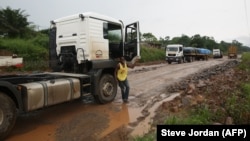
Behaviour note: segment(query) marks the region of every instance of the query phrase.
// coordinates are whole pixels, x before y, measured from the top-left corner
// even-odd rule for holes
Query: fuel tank
[[[80,80],[76,78],[59,78],[57,79],[42,81],[33,82],[21,84],[18,85],[21,87],[21,92],[24,104],[24,107],[26,111],[30,111],[42,108],[64,102],[79,98],[81,93],[80,90]]]

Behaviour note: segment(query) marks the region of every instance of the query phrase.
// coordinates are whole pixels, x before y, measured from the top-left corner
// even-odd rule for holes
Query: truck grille
[[[176,54],[168,54],[168,56],[176,56]]]

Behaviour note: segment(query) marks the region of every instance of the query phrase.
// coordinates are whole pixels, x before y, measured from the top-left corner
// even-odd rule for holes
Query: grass
[[[142,46],[141,47],[141,56],[140,63],[150,62],[152,61],[165,60],[165,51],[162,49],[154,48],[144,45]]]
[[[248,81],[247,83],[243,83],[240,88],[240,91],[238,92],[233,93],[233,95],[226,100],[225,104],[225,108],[229,116],[230,116],[234,119],[234,123],[237,124],[249,124],[250,122],[250,84]]]
[[[47,42],[47,40],[39,42],[38,40],[32,39],[28,40],[20,39],[6,39],[0,38],[0,49],[3,50],[7,50],[13,53],[18,55],[18,56],[23,58],[24,68],[21,69],[21,71],[43,70],[48,67],[48,63],[44,63],[44,62],[48,62],[49,55],[48,53],[48,49],[43,46],[43,45],[47,43],[40,43],[43,42]],[[16,69],[10,68],[9,71],[13,71]]]
[[[248,52],[244,52],[242,55],[241,59],[242,61],[239,66],[239,69],[246,71],[249,71],[250,67],[250,53]]]
[[[164,123],[165,124],[169,125],[170,124],[176,125],[178,124],[182,125],[187,124],[193,125],[198,124],[209,124],[209,122],[211,118],[212,115],[211,114],[207,106],[205,105],[201,105],[203,106],[194,109],[187,114],[188,115],[184,117],[180,116],[176,116],[174,115],[167,118]]]

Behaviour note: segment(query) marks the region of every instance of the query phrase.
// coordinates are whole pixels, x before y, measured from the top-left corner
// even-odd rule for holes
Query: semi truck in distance
[[[235,46],[230,46],[228,49],[228,58],[231,59],[236,59],[237,57],[237,47]]]
[[[166,60],[170,65],[173,62],[181,63],[186,62],[191,62],[197,60],[208,60],[211,54],[211,52],[210,50],[205,48],[189,47],[185,47],[181,44],[170,44],[166,46]]]
[[[183,62],[184,60],[183,49],[183,45],[179,44],[169,44],[168,46],[167,44],[166,51],[166,61],[170,64],[173,62],[178,62],[179,64]]]
[[[96,102],[100,104],[104,104],[113,101],[117,93],[117,83],[115,79],[114,72],[118,62],[117,58],[118,58],[123,56],[128,62],[132,62],[136,59],[140,59],[140,36],[139,23],[138,21],[124,26],[123,22],[114,18],[96,13],[90,12],[85,12],[60,18],[51,21],[51,24],[49,38],[49,65],[53,72],[46,72],[30,74],[0,75],[0,140],[3,140],[11,131],[14,126],[18,114],[23,114],[37,110],[41,110],[50,106],[75,100],[84,98],[84,96],[89,95],[93,96]]]
[[[213,49],[213,58],[223,58],[223,52],[219,49]]]
[[[210,56],[212,52],[211,51],[211,50],[204,48],[196,48],[196,55],[195,56],[196,60],[208,60],[208,59]]]

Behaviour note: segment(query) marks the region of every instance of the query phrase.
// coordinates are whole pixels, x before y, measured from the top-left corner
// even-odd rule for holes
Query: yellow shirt
[[[119,64],[120,66],[118,72],[117,73],[117,77],[119,81],[124,81],[127,77],[128,67],[127,69],[127,65],[126,62],[123,68],[123,66],[120,62]]]

